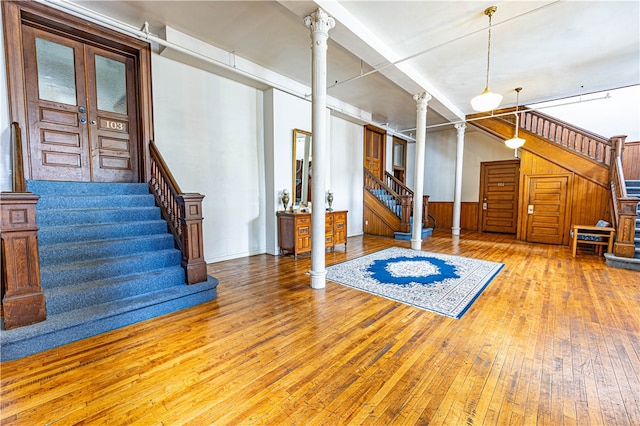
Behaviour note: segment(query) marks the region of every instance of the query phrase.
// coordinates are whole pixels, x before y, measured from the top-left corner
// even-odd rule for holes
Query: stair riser
[[[160,210],[156,207],[146,207],[144,208],[133,208],[106,210],[97,209],[91,210],[52,210],[38,211],[37,214],[36,222],[39,227],[80,225],[89,224],[111,223],[154,220],[160,219]]]
[[[99,281],[93,282],[91,288],[75,289],[71,291],[59,291],[61,286],[49,291],[45,291],[47,315],[55,315],[82,307],[107,303],[149,292],[165,289],[184,281],[184,270],[180,267],[173,267],[142,277],[120,282],[110,282],[103,284]]]
[[[56,196],[41,196],[37,204],[37,208],[39,212],[51,210],[68,210],[106,208],[133,207],[155,207],[154,197],[150,194],[135,194],[133,195],[101,196],[66,196],[62,197]]]
[[[80,244],[69,244],[46,246],[40,248],[39,257],[41,266],[44,267],[58,265],[64,263],[85,261],[102,259],[115,256],[122,256],[126,254],[137,254],[159,250],[174,249],[174,238],[169,234],[161,234],[139,238]]]
[[[31,193],[42,195],[47,195],[64,196],[64,194],[75,195],[116,195],[145,194],[149,194],[149,186],[145,183],[100,183],[78,182],[35,181],[29,180],[26,185]]]
[[[68,264],[62,267],[41,267],[41,286],[44,288],[49,288],[71,284],[99,280],[121,275],[124,275],[164,268],[170,266],[180,265],[181,259],[181,253],[177,250],[170,250],[145,255],[141,255],[123,258],[114,258],[101,261],[86,263]]]
[[[96,240],[129,237],[166,233],[167,231],[167,223],[161,220],[146,222],[139,222],[110,224],[95,226],[60,227],[46,228],[41,228],[38,232],[38,238],[40,247],[52,244],[61,244],[73,242],[84,242]]]

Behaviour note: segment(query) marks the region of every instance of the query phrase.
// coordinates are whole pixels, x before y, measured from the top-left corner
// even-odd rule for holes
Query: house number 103
[[[105,128],[122,131],[124,131],[124,123],[120,122],[116,122],[107,120],[104,120],[103,123]]]

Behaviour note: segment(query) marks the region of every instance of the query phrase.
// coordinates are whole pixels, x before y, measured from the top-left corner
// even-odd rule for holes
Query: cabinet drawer
[[[296,223],[296,227],[302,225],[308,225],[311,223],[311,219],[310,216],[303,216],[299,217],[296,217],[295,221]]]
[[[297,226],[296,229],[295,234],[296,232],[296,236],[300,237],[305,236],[309,236],[310,234],[310,226],[308,225],[303,225],[301,226]]]

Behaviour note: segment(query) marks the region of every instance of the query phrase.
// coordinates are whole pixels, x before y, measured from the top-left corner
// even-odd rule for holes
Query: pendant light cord
[[[493,6],[486,9],[485,13],[489,18],[488,37],[487,60],[486,82],[485,86],[485,90],[488,90],[489,75],[490,69],[490,58],[491,42],[491,38],[492,16],[496,9],[497,7]]]

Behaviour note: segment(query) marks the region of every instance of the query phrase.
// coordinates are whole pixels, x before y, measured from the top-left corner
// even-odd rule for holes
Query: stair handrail
[[[18,122],[11,122],[11,144],[12,178],[12,192],[27,192],[26,180],[24,174],[23,152],[22,137],[22,133]]]
[[[385,207],[400,219],[401,223],[402,232],[406,232],[409,227],[413,197],[412,195],[398,193],[393,189],[368,170],[364,168],[364,179],[365,189],[370,191],[373,190],[379,190],[381,189],[387,192],[396,202],[396,204],[401,206],[401,213],[400,215],[385,204]]]
[[[520,126],[521,128],[558,144],[568,149],[583,155],[597,162],[609,167],[612,163],[612,144],[611,140],[535,110],[525,108],[520,111]]]
[[[611,203],[612,211],[612,220],[616,233],[613,252],[615,256],[627,258],[633,258],[635,255],[635,224],[637,216],[637,209],[640,199],[628,196],[625,181],[622,161],[625,136],[612,137],[613,154],[614,158],[610,170]]]
[[[149,188],[155,199],[156,205],[160,208],[162,216],[167,222],[169,230],[173,234],[176,247],[182,252],[182,265],[185,270],[186,280],[189,285],[207,280],[206,264],[204,258],[202,227],[202,203],[203,195],[196,193],[183,193],[153,140],[149,141],[150,169]]]
[[[410,189],[401,181],[392,174],[385,170],[386,183],[388,187],[392,188],[394,192],[400,195],[410,195],[413,199],[414,192]]]

